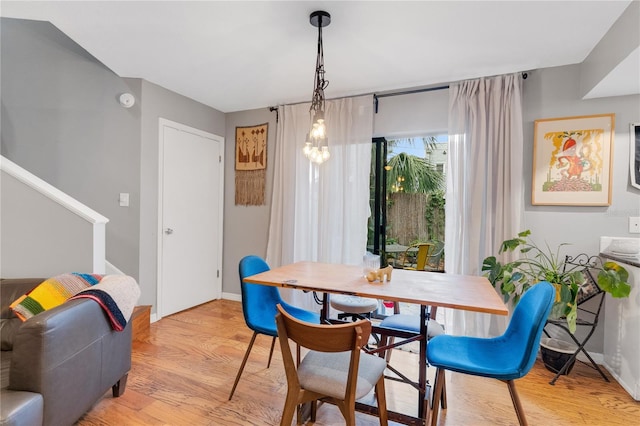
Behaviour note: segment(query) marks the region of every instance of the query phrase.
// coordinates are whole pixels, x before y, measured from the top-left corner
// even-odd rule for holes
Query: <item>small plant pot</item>
[[[546,337],[541,339],[541,351],[543,363],[547,369],[555,373],[558,373],[575,352],[578,348],[574,345],[565,341]],[[570,373],[575,363],[575,358],[574,358],[563,374],[566,375]]]

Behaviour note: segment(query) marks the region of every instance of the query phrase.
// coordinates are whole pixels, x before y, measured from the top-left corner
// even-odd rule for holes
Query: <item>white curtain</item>
[[[518,73],[509,75],[459,82],[450,85],[449,118],[449,142],[446,197],[445,254],[445,269],[449,273],[480,275],[483,258],[497,253],[501,242],[516,235],[520,230],[524,208],[523,174],[522,76]],[[494,315],[479,314],[447,309],[445,321],[449,333],[482,337],[499,335],[505,330],[507,318]]]
[[[304,104],[280,106],[275,153],[274,181],[266,259],[271,267],[304,260],[334,263],[361,264],[366,249],[367,235],[367,220],[369,216],[369,181],[373,126],[373,99],[371,95],[326,101],[325,116],[331,156],[329,160],[319,165],[310,162],[301,151],[310,125],[309,103]],[[283,297],[298,306],[308,309],[318,309],[310,295],[297,291],[282,291]]]

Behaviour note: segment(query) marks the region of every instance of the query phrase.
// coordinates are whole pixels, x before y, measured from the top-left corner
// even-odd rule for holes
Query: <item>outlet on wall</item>
[[[629,233],[640,233],[640,217],[629,217]]]

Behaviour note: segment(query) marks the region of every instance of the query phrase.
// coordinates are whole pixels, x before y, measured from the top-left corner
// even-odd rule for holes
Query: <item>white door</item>
[[[221,293],[223,177],[223,138],[162,119],[160,123],[160,164],[161,170],[160,185],[159,276],[158,301],[160,318],[220,297]]]

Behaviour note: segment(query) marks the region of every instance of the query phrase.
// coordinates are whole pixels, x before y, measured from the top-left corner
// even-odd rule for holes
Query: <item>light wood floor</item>
[[[108,393],[79,421],[77,425],[278,425],[286,392],[286,381],[279,349],[275,351],[271,367],[265,368],[271,339],[259,335],[232,401],[228,401],[228,395],[252,332],[245,326],[239,302],[219,300],[165,318],[151,325],[150,338],[145,342],[134,342],[131,369],[125,394],[116,400]],[[530,425],[640,425],[640,403],[635,401],[613,380],[606,384],[594,370],[577,363],[570,375],[559,379],[555,386],[547,384],[553,375],[538,360],[531,372],[516,383]],[[496,380],[447,373],[448,409],[440,415],[440,425],[516,425],[517,421],[506,385]],[[387,401],[389,408],[415,415],[417,394],[406,385],[387,381]],[[339,425],[344,423],[338,409],[328,404],[319,407],[316,425]],[[417,354],[395,350],[392,361],[411,374],[417,367]],[[377,418],[364,414],[358,414],[357,425],[378,425]]]

